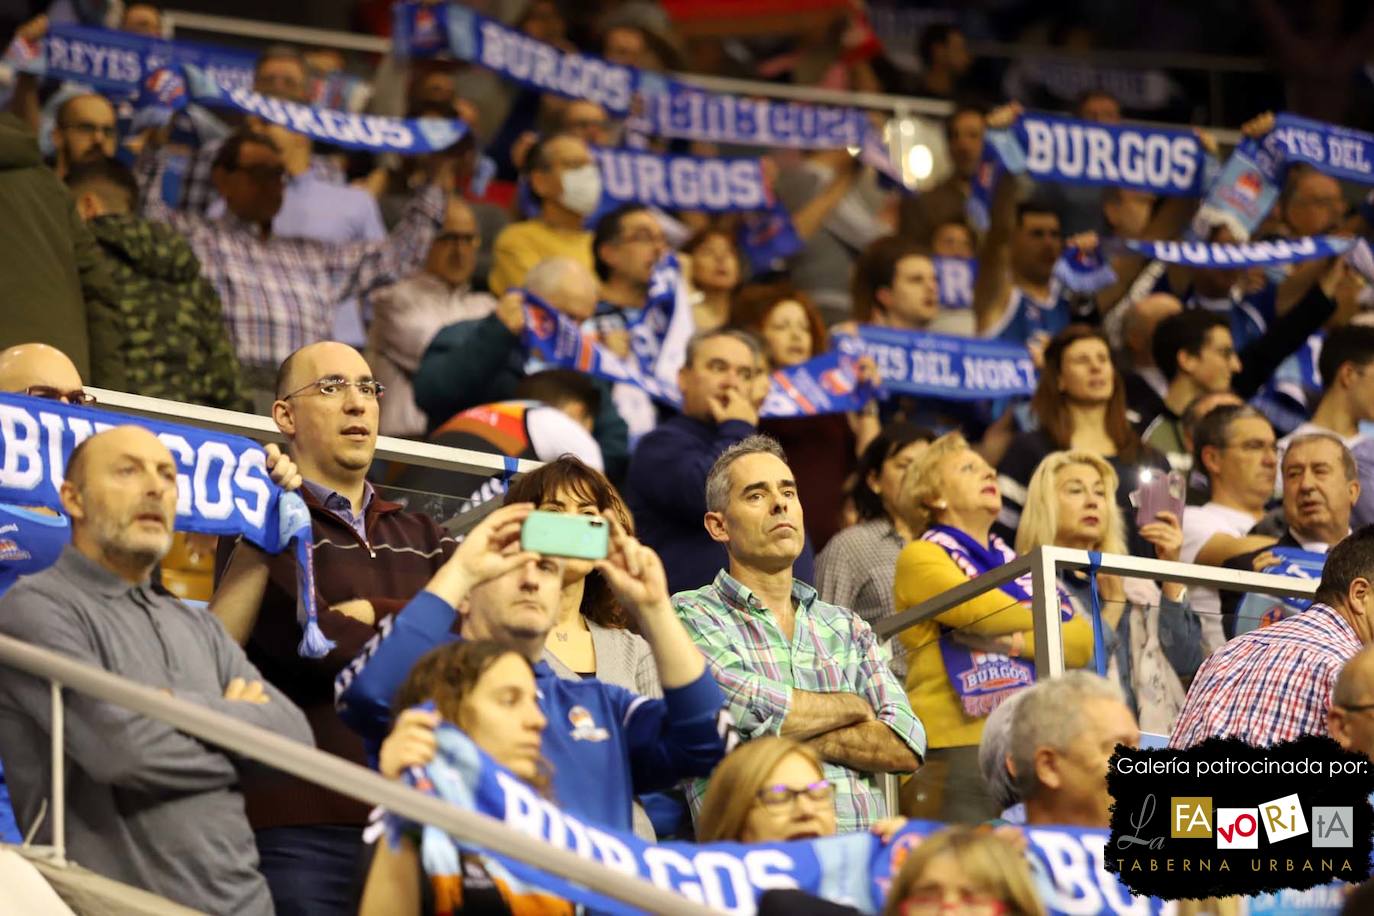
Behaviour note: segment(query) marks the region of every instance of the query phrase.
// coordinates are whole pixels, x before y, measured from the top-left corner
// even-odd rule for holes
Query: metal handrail
[[[154,398],[106,389],[87,387],[88,391],[96,396],[99,406],[112,408],[121,412],[179,423],[205,429],[242,435],[264,441],[285,442],[284,437],[269,417]],[[377,459],[444,470],[494,475],[508,472],[508,460],[502,455],[386,436],[378,436],[375,455]],[[525,459],[517,459],[511,473],[526,473],[541,467],[542,462]]]
[[[890,111],[900,117],[919,116],[942,118],[952,113],[956,105],[945,99],[866,92],[786,84],[673,71],[672,78],[715,92]],[[177,27],[249,38],[261,41],[276,41],[382,54],[390,53],[392,44],[389,39],[337,31],[212,15],[183,10],[166,10],[164,14],[165,27],[173,32]],[[1232,65],[1241,59],[1217,58],[1219,67],[1207,68],[1196,65],[1209,58],[1204,55],[1179,55],[1178,67],[1188,69],[1218,69],[1237,72],[1255,72],[1248,63],[1245,69]],[[1238,131],[1216,127],[1208,127],[1220,143],[1234,146],[1242,138]],[[1134,121],[1144,124],[1185,130],[1189,126],[1160,122]],[[1169,67],[1168,58],[1151,55],[1152,67]],[[1057,56],[1054,49],[1046,49],[1042,56]],[[1112,51],[1112,58],[1119,63],[1122,56]],[[1257,69],[1265,69],[1261,61]]]
[[[648,912],[704,916],[712,911],[637,877],[628,876],[521,833],[495,819],[456,807],[339,757],[306,746],[269,731],[60,654],[0,634],[0,663],[46,680],[53,685],[55,712],[61,709],[61,689],[71,689],[167,723],[203,741],[371,805],[383,805],[394,814],[438,828],[477,847],[517,859]],[[65,803],[62,794],[63,727],[60,713],[53,718],[53,833],[58,861],[66,861],[63,834]]]
[[[876,623],[872,628],[879,639],[887,641],[902,631],[994,589],[1029,572],[1032,576],[1032,607],[1035,630],[1037,671],[1052,677],[1063,673],[1062,643],[1059,637],[1060,617],[1047,597],[1056,592],[1054,585],[1061,569],[1083,569],[1094,565],[1088,551],[1052,546],[1041,546],[1025,555]],[[1115,554],[1100,554],[1099,572],[1134,578],[1146,578],[1229,591],[1256,591],[1280,597],[1310,598],[1317,589],[1317,581],[1226,568]]]

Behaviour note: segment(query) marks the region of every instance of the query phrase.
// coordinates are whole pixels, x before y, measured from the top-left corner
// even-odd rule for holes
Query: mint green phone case
[[[535,511],[528,516],[522,525],[521,536],[521,549],[546,555],[578,559],[595,560],[607,557],[609,542],[609,524],[605,519],[580,515]]]

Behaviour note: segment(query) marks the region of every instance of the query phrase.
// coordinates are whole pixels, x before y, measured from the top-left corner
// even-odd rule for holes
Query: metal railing
[[[419,823],[435,826],[465,843],[538,866],[542,870],[651,913],[704,916],[712,911],[639,878],[630,877],[570,852],[525,835],[492,818],[456,807],[353,763],[225,715],[51,651],[0,634],[0,663],[51,683],[52,709],[52,794],[48,816],[52,817],[53,858],[60,864],[66,864],[63,689],[74,690],[171,725],[203,741],[371,805],[383,805],[392,813]]]
[[[1056,583],[1062,570],[1089,568],[1092,564],[1088,551],[1044,545],[1023,556],[875,624],[873,630],[880,640],[887,640],[918,623],[928,620],[1030,572],[1032,579],[1032,607],[1035,641],[1035,661],[1037,677],[1055,677],[1065,673]],[[1254,591],[1279,597],[1311,598],[1317,587],[1317,581],[1217,567],[1113,554],[1101,554],[1097,570],[1103,573],[1211,588],[1221,591]]]

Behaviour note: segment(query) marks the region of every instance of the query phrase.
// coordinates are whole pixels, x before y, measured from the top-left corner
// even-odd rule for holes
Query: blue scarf
[[[1035,682],[1035,666],[1032,660],[1009,657],[1000,653],[976,651],[951,639],[954,630],[940,626],[939,646],[946,673],[966,715],[973,717],[985,717],[1015,692]],[[954,527],[937,524],[929,527],[920,539],[935,544],[945,551],[968,578],[972,579],[1016,559],[1016,553],[995,534],[990,535],[987,545],[981,544],[966,533]],[[999,589],[1015,603],[1028,603],[1031,599],[1031,574],[1026,575],[1002,585]],[[1062,590],[1059,595],[1062,622],[1072,619],[1072,608]]]
[[[861,109],[745,97],[707,91],[657,73],[611,63],[599,57],[562,51],[455,3],[436,5],[407,2],[393,6],[393,49],[401,57],[426,57],[448,52],[458,59],[476,63],[532,90],[596,102],[615,117],[628,117],[627,127],[634,133],[714,142],[809,149],[857,148],[864,161],[900,183],[901,175]]]
[[[1028,350],[1024,346],[993,340],[958,337],[918,331],[862,325],[858,335],[834,335],[834,345],[839,352],[852,356],[870,355],[878,365],[885,390],[892,393],[952,400],[977,401],[1005,397],[1023,396],[1033,393],[1038,378]]]
[[[1284,618],[1305,610],[1313,603],[1308,599],[1294,597],[1278,598],[1255,592],[1245,593],[1236,610],[1235,629],[1236,635],[1277,622]],[[1269,549],[1278,559],[1277,563],[1262,570],[1267,573],[1317,581],[1322,577],[1326,555],[1289,547],[1275,547]]]
[[[405,119],[356,114],[265,97],[252,90],[254,56],[197,45],[156,39],[115,31],[55,25],[46,39],[42,71],[49,77],[88,83],[102,90],[138,100],[140,105],[167,114],[184,109],[190,101],[256,116],[323,142],[348,149],[421,155],[446,149],[462,138],[468,128],[458,119]]]
[[[136,425],[151,431],[167,446],[178,466],[177,529],[220,536],[241,536],[270,554],[279,553],[293,541],[297,560],[298,620],[304,632],[298,652],[311,659],[325,656],[334,646],[319,629],[313,575],[311,514],[298,494],[285,492],[270,480],[262,447],[246,438],[15,394],[0,394],[0,502],[62,510],[59,491],[71,452],[90,435],[124,425]]]
[[[654,364],[634,353],[624,359],[609,351],[571,319],[526,290],[524,345],[535,358],[551,366],[573,369],[607,381],[635,385],[660,402],[681,410],[682,398],[674,380],[654,374]],[[775,372],[759,416],[786,418],[858,411],[878,393],[875,387],[858,383],[854,359],[833,351],[816,357],[803,364]],[[653,335],[646,325],[646,320],[658,326],[654,313],[649,308],[629,327],[633,349],[650,354]]]
[[[747,259],[754,275],[785,269],[787,260],[803,250],[804,244],[796,232],[789,213],[781,203],[775,199],[767,208],[743,214],[736,239]]]
[[[1052,275],[1063,287],[1076,294],[1090,295],[1118,281],[1117,275],[1106,257],[1101,245],[1093,249],[1083,249],[1076,245],[1066,243],[1060,257],[1053,268]]]
[[[1283,264],[1344,254],[1355,244],[1353,239],[1330,236],[1315,236],[1271,241],[1236,243],[1214,243],[1183,241],[1140,241],[1128,240],[1123,243],[1126,248],[1154,260],[1203,268],[1220,267],[1243,267]]]
[[[758,158],[708,158],[680,155],[661,155],[646,151],[626,149],[594,149],[594,154],[600,166],[603,190],[603,207],[631,202],[667,209],[719,212],[748,212],[768,207],[772,199]]]
[[[83,83],[114,94],[135,95],[142,83],[157,70],[174,65],[194,65],[222,84],[247,89],[253,86],[256,54],[178,40],[172,41],[105,29],[68,25],[53,25],[39,47],[31,52],[18,52],[17,57],[24,60],[23,71],[52,79]],[[10,55],[17,55],[12,45]]]
[[[972,258],[934,257],[932,260],[935,268],[940,306],[947,309],[971,309],[973,296],[973,287],[977,272],[977,260]]]
[[[1200,196],[1206,165],[1206,153],[1196,135],[1187,131],[1129,125],[1113,125],[1037,113],[1023,115],[1011,129],[988,130],[989,147],[1012,174],[1027,174],[1037,181],[1083,185],[1117,186],[1164,195]]]
[[[820,839],[761,844],[665,842],[651,845],[629,833],[590,825],[566,813],[491,760],[456,727],[443,722],[436,732],[438,751],[430,765],[408,771],[404,778],[418,789],[464,809],[492,817],[527,836],[551,844],[706,905],[717,912],[753,913],[759,897],[770,888],[793,888],[870,913],[880,910],[892,881],[909,851],[943,824],[912,820],[886,845],[867,831]],[[1029,829],[1027,854],[1039,895],[1054,916],[1094,914],[1161,914],[1165,904],[1156,898],[1136,898],[1101,866],[1107,831],[1048,827]],[[427,875],[461,875],[460,852],[480,852],[488,871],[519,895],[537,889],[605,914],[632,914],[640,911],[520,861],[470,847],[432,827],[423,827],[389,814],[385,824],[392,841],[418,834],[421,859]]]

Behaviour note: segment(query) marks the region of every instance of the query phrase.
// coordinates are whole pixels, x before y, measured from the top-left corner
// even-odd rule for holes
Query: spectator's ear
[[[1330,737],[1344,748],[1349,749],[1353,748],[1348,730],[1344,710],[1333,704],[1328,711],[1328,730]]]
[[[707,532],[713,541],[723,544],[728,544],[729,538],[726,528],[724,513],[707,511],[704,516],[703,522]]]
[[[1050,747],[1044,746],[1037,748],[1034,757],[1034,767],[1037,781],[1047,789],[1054,790],[1062,788],[1064,784],[1064,779],[1060,769],[1059,753]]]
[[[76,206],[79,214],[83,221],[89,221],[106,213],[106,208],[98,196],[93,193],[87,192],[79,195],[76,200]]]
[[[881,312],[891,311],[893,296],[891,287],[885,286],[880,286],[874,292],[874,299],[877,304],[881,306]]]
[[[59,490],[59,496],[63,510],[73,521],[85,519],[84,508],[84,500],[76,484],[69,480],[63,480]]]
[[[279,399],[274,401],[271,410],[271,415],[275,424],[282,433],[287,436],[292,436],[296,433],[293,413],[289,402]]]
[[[1217,455],[1219,450],[1213,446],[1204,446],[1200,453],[1204,471],[1210,476],[1215,476],[1218,472],[1220,465]]]

